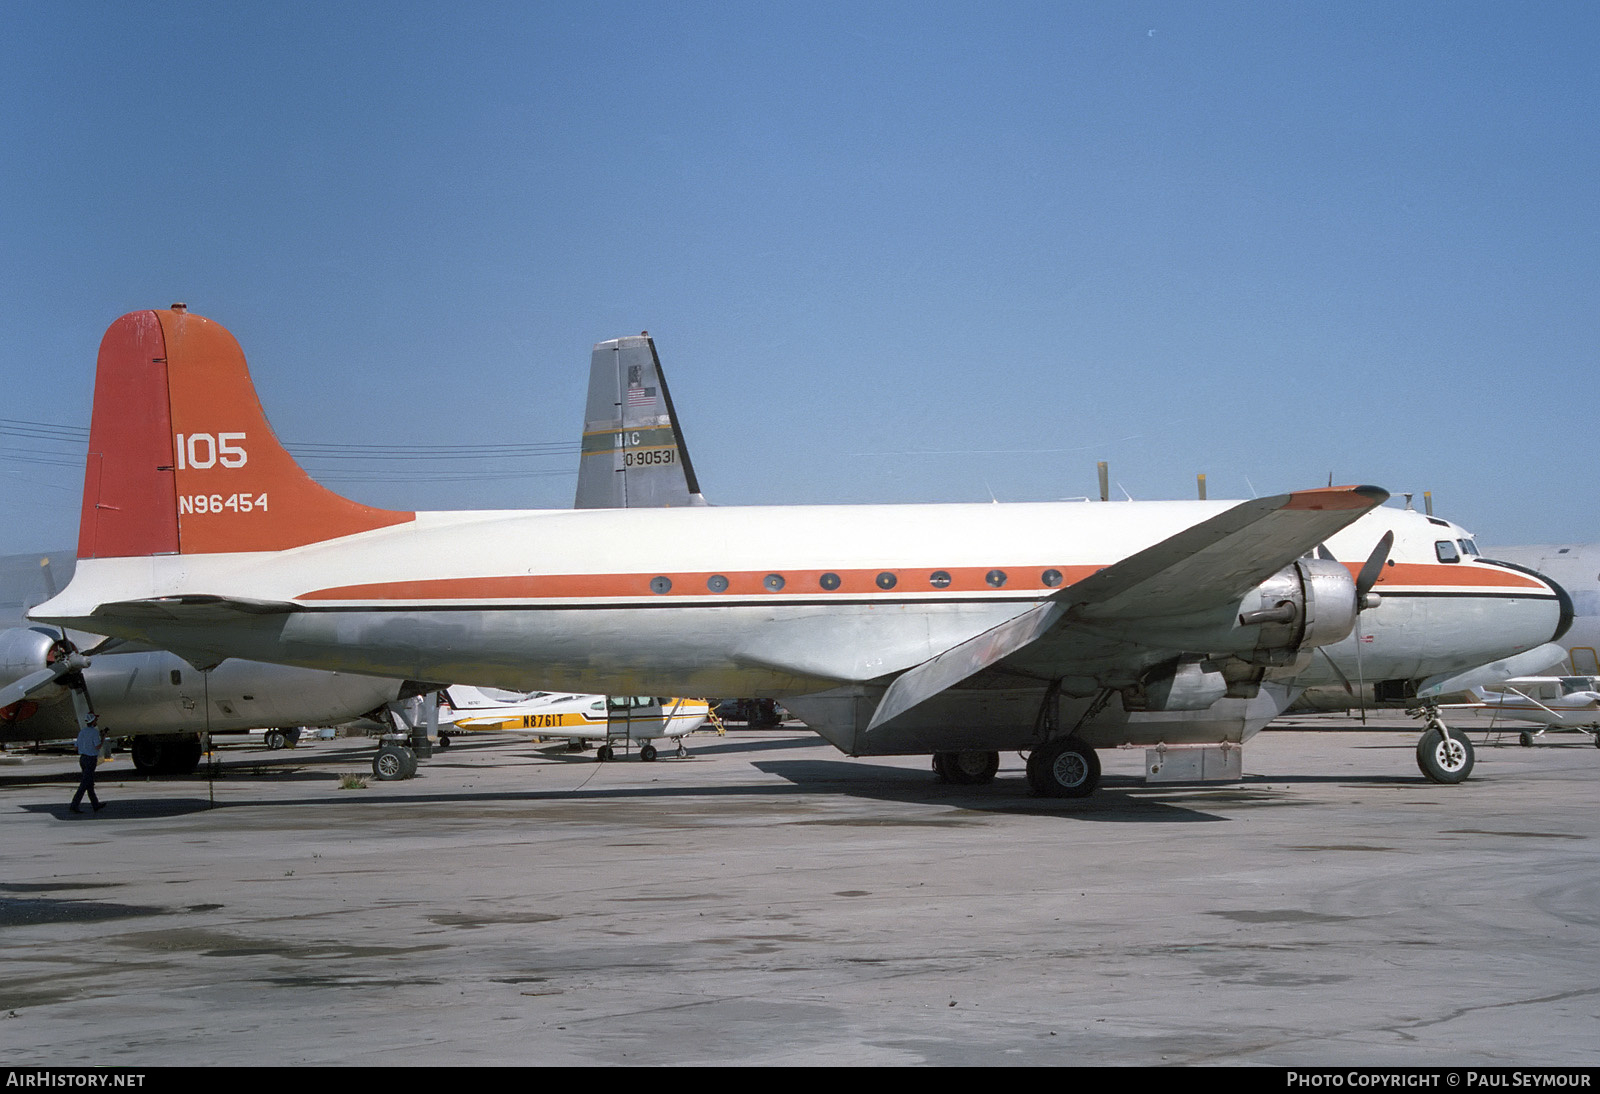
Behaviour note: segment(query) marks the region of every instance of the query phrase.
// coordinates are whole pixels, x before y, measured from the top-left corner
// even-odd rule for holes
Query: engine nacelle
[[[1237,622],[1242,628],[1259,627],[1255,651],[1245,658],[1263,664],[1283,664],[1302,650],[1334,644],[1349,636],[1354,630],[1359,609],[1354,578],[1345,565],[1332,560],[1302,558],[1258,586],[1259,607],[1246,607],[1253,597],[1247,596]]]
[[[26,628],[20,627],[0,631],[0,687],[6,687],[48,668],[63,656],[79,656],[53,632],[43,628]],[[32,717],[40,706],[53,703],[68,695],[68,690],[62,678],[50,683],[47,677],[47,682],[31,689],[27,695],[0,708],[0,722],[9,726]]]

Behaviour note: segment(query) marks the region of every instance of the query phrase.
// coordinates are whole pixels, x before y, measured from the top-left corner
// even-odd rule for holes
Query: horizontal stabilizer
[[[298,610],[293,603],[196,594],[105,603],[95,607],[88,620],[104,624],[125,621],[132,623],[167,620],[189,624],[202,624],[213,621],[221,622],[237,618],[240,614],[253,616],[287,614]]]

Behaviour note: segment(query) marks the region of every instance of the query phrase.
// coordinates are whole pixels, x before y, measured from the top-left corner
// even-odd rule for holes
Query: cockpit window
[[[1441,563],[1456,563],[1460,561],[1460,556],[1454,543],[1448,540],[1436,541],[1436,556]]]
[[[1465,538],[1457,541],[1463,555],[1467,557],[1478,557],[1480,553],[1474,540],[1470,538]]]

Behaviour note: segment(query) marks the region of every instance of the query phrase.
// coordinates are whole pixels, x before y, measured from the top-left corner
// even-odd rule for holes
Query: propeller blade
[[[1393,530],[1384,533],[1360,571],[1356,583],[1356,594],[1358,610],[1365,610],[1367,606],[1367,597],[1381,575],[1394,541]]]
[[[89,662],[78,653],[72,652],[58,659],[48,666],[23,676],[0,690],[0,707],[5,707],[26,698],[41,688],[54,683],[66,674],[86,668]]]

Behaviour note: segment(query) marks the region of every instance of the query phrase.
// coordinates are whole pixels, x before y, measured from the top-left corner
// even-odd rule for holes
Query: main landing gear
[[[1461,783],[1468,778],[1475,763],[1474,748],[1464,732],[1458,731],[1452,734],[1445,725],[1436,706],[1431,705],[1409,712],[1424,722],[1424,731],[1418,743],[1416,754],[1419,768],[1430,781],[1447,784]]]
[[[394,781],[413,777],[417,773],[418,759],[415,750],[406,745],[393,742],[384,742],[373,759],[373,775],[380,781]]]
[[[999,753],[994,751],[949,751],[933,753],[932,768],[940,782],[956,785],[986,785],[992,781],[999,767]]]
[[[1033,750],[1028,756],[1026,770],[1028,783],[1035,794],[1046,797],[1075,798],[1087,797],[1099,786],[1101,768],[1096,751],[1080,738],[1068,736],[1049,740]]]

